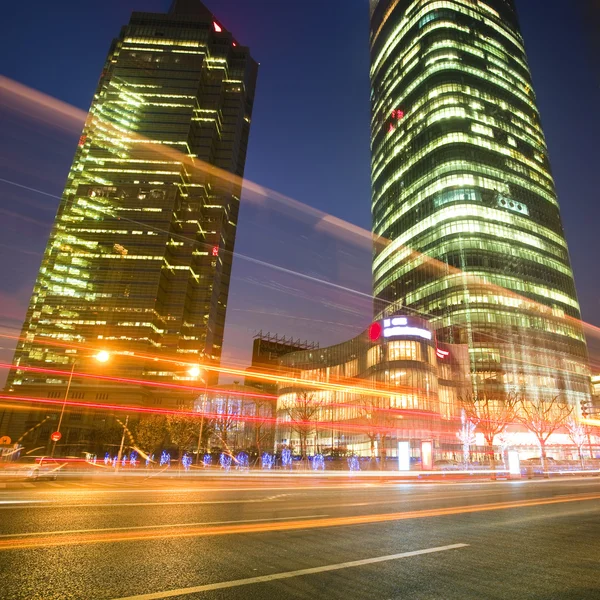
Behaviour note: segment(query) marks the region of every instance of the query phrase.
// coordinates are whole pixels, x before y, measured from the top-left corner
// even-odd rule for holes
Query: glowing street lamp
[[[201,370],[199,366],[196,365],[191,367],[188,370],[188,374],[194,378],[198,378],[201,374]]]
[[[107,362],[110,358],[110,354],[107,350],[102,350],[97,353],[94,358],[98,361],[102,363],[103,363]]]

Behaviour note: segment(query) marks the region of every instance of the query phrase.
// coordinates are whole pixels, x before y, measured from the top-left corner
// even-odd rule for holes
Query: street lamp
[[[201,370],[199,366],[196,365],[191,367],[188,370],[188,374],[194,378],[198,378],[201,374]]]
[[[110,358],[110,354],[107,350],[102,350],[97,353],[94,358],[98,361],[102,363],[103,363],[107,362]]]
[[[71,368],[66,390],[63,402],[58,424],[55,433],[60,433],[60,429],[62,422],[67,401],[72,381],[75,368],[78,362],[76,357],[73,362]],[[110,356],[109,352],[103,350],[94,355],[95,359],[102,363],[109,361]],[[51,452],[51,457],[53,457],[55,452],[56,447],[58,440],[54,440]]]
[[[206,373],[204,370],[204,376],[201,378],[201,374],[203,371],[198,365],[194,365],[188,369],[188,374],[195,378],[199,378],[203,381],[204,385],[204,398],[207,399],[207,387],[208,383]],[[196,465],[198,465],[199,461],[202,435],[204,423],[204,411],[202,411],[201,416],[201,422],[199,432],[197,450]]]

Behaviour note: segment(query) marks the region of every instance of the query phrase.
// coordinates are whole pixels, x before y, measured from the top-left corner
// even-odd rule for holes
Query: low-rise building
[[[438,343],[434,331],[428,321],[414,316],[396,315],[375,322],[366,330],[351,340],[332,346],[293,352],[280,358],[277,415],[278,420],[276,446],[293,448],[303,454],[342,451],[364,456],[396,456],[398,441],[409,441],[414,449],[423,441],[432,441],[437,448],[456,444],[456,431],[460,416],[459,398],[470,390],[468,349],[466,345]]]

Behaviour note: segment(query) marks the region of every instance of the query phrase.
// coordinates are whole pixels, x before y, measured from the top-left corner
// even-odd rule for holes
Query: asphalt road
[[[470,483],[405,483],[315,479],[250,479],[233,474],[220,480],[181,480],[173,479],[40,482],[0,487],[0,599],[120,599],[305,599],[511,599],[600,599],[600,478],[537,481]]]

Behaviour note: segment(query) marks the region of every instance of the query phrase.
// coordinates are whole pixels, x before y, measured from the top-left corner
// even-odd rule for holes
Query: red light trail
[[[274,417],[259,416],[231,413],[206,412],[172,409],[165,409],[142,406],[112,404],[71,400],[28,397],[5,395],[0,395],[0,400],[6,400],[21,403],[13,405],[18,408],[27,403],[54,406],[64,405],[75,408],[145,414],[154,414],[168,416],[182,416],[200,419],[204,418],[211,419],[229,419],[240,422],[280,424],[284,427],[294,427],[307,426],[328,431],[332,429],[358,432],[373,431],[388,433],[402,427],[402,420],[395,426],[390,425],[384,426],[360,423],[302,420],[281,421]],[[435,414],[422,411],[416,411],[405,409],[386,409],[386,412],[395,412],[399,419],[409,416],[431,418]]]

